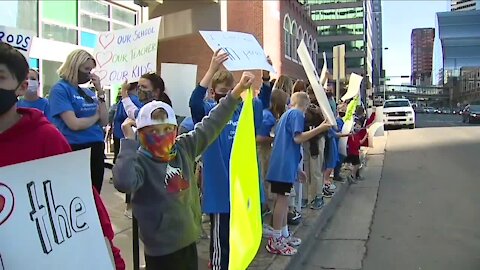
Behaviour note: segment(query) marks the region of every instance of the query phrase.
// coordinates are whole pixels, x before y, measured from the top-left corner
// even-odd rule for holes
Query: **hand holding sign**
[[[227,61],[229,57],[228,53],[222,52],[221,53],[222,49],[220,48],[215,51],[212,57],[210,65],[209,70],[210,71],[214,73],[218,71],[225,61]]]

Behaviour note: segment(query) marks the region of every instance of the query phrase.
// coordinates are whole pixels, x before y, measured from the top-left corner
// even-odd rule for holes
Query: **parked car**
[[[462,119],[464,123],[474,123],[480,121],[480,105],[468,105],[463,111],[462,115]]]
[[[383,109],[384,117],[384,126],[396,126],[407,127],[411,129],[415,128],[415,114],[414,110],[411,105],[410,101],[407,99],[394,99],[385,101]]]
[[[435,113],[435,109],[432,107],[425,107],[425,113],[429,114],[434,113]]]
[[[421,107],[417,107],[414,109],[415,113],[425,113],[425,108]]]
[[[442,110],[442,114],[451,114],[452,113],[451,109],[447,108],[446,108]]]

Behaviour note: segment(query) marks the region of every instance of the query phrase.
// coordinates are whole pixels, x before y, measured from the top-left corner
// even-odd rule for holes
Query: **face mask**
[[[34,95],[38,94],[39,82],[36,80],[28,80],[28,87],[27,91],[31,94],[36,94]]]
[[[214,98],[217,103],[219,102],[221,98],[223,98],[227,96],[227,94],[220,94],[215,92],[214,94]]]
[[[347,114],[344,112],[339,112],[339,116],[342,117],[343,117]]]
[[[147,134],[140,131],[138,134],[139,138],[140,144],[153,158],[162,162],[168,162],[175,158],[176,154],[174,147],[177,131],[175,130],[171,132],[163,135],[161,135],[150,133]]]
[[[330,98],[331,97],[333,96],[333,93],[331,92],[326,92],[326,96]]]
[[[83,84],[88,82],[89,80],[90,82],[90,73],[86,73],[79,70],[78,73],[78,84]]]
[[[153,91],[147,91],[141,88],[139,88],[138,91],[139,100],[143,103],[145,104],[154,100],[154,95]]]
[[[354,127],[353,131],[355,132],[353,133],[357,133],[360,132],[361,128]]]
[[[0,87],[0,115],[2,115],[12,108],[16,103],[18,101],[17,96],[15,92],[15,90],[11,90],[1,89]]]

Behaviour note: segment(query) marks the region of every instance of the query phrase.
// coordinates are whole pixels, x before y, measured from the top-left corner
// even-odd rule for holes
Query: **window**
[[[43,95],[44,97],[48,97],[49,92],[53,85],[57,82],[59,77],[58,76],[57,71],[60,67],[62,63],[58,62],[43,60],[42,63],[42,71],[41,69],[42,75],[41,84],[43,87]]]
[[[88,15],[84,14],[81,14],[81,27],[100,32],[105,32],[109,30],[109,22],[105,20]]]
[[[344,35],[363,35],[364,33],[364,29],[363,24],[344,24],[342,25],[322,26],[318,26],[317,29],[319,35],[327,36]]]
[[[297,49],[298,45],[297,40],[297,25],[295,21],[295,19],[292,24],[291,41],[292,39],[291,46],[292,44],[291,53],[292,60],[296,61],[298,59],[297,54]]]
[[[122,8],[116,6],[112,6],[112,19],[119,21],[123,23],[126,23],[131,25],[135,25],[136,21],[136,15],[135,13]]]
[[[297,49],[298,47],[301,42],[303,35],[303,31],[301,27],[301,25],[298,29],[297,34],[296,32],[296,37]],[[298,53],[296,53],[297,58],[299,61]],[[297,51],[298,50],[294,51],[297,52]]]
[[[349,57],[345,59],[345,64],[347,68],[359,68],[363,67],[364,63],[364,59],[365,58],[361,57],[350,58]]]
[[[96,15],[108,17],[109,15],[109,7],[107,3],[101,3],[103,2],[88,0],[90,1],[78,1],[81,10]]]
[[[70,43],[75,44],[77,44],[77,30],[61,26],[46,23],[42,23],[42,36],[43,38],[57,41]]]
[[[20,0],[14,0],[12,1],[1,1],[1,8],[0,25],[28,30],[33,31],[38,36],[38,0],[32,0],[28,1]]]
[[[283,26],[284,30],[284,42],[285,56],[287,57],[291,57],[291,22],[289,17],[287,13],[284,18],[284,22]]]
[[[97,41],[97,35],[89,32],[83,32],[82,30],[81,35],[81,40],[80,45],[85,47],[94,48],[95,48]]]
[[[107,2],[88,0],[90,1],[78,1],[80,9],[80,26],[89,30],[97,32],[102,32],[123,29],[136,25],[136,12]]]
[[[313,56],[315,67],[319,68],[318,67],[318,56],[319,54],[318,49],[318,45],[316,39],[314,42],[314,56]]]
[[[352,8],[346,8],[332,9],[320,10],[312,11],[312,19],[317,21],[320,20],[335,20],[350,19],[363,18],[363,7],[356,7]]]
[[[41,1],[42,5],[42,19],[46,19],[53,22],[57,22],[66,25],[77,26],[77,18],[78,14],[77,5],[77,1],[63,0],[57,0],[53,1]]]

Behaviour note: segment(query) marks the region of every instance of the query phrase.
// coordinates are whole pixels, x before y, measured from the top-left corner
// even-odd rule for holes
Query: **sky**
[[[410,75],[411,71],[411,64],[410,41],[411,32],[413,28],[435,27],[436,21],[436,12],[448,11],[450,7],[450,0],[382,0],[383,36],[383,47],[389,50],[384,50],[383,57],[384,68],[386,72],[386,76],[395,76]],[[394,84],[407,83],[409,79],[392,78],[387,84]]]

